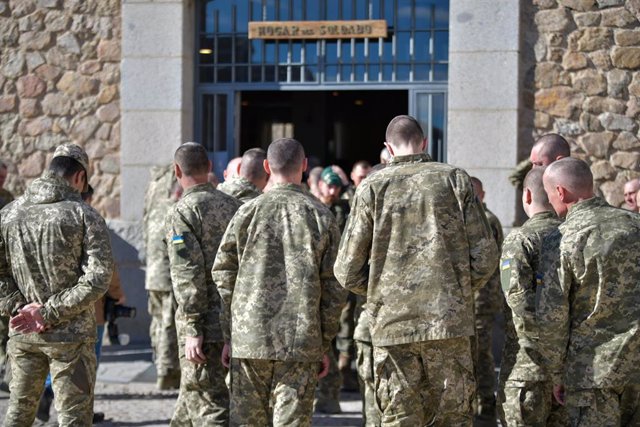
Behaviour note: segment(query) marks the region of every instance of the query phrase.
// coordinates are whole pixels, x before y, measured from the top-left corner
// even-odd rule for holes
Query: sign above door
[[[249,22],[249,39],[340,39],[363,38],[387,38],[387,27],[386,20],[343,20],[341,21],[257,21]]]

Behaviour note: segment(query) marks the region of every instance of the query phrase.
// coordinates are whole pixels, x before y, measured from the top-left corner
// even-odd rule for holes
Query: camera
[[[118,327],[116,323],[116,319],[121,317],[132,318],[136,318],[136,308],[117,304],[117,300],[113,299],[108,296],[105,296],[105,319],[108,324],[108,333],[111,344],[120,345],[121,343],[120,337],[118,331]]]

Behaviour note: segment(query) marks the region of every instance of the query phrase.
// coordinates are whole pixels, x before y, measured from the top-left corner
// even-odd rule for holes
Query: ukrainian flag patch
[[[510,268],[510,260],[508,259],[506,260],[504,260],[501,265],[501,270],[506,270]]]
[[[176,245],[180,244],[184,244],[184,240],[183,235],[174,235],[172,238],[172,244]]]

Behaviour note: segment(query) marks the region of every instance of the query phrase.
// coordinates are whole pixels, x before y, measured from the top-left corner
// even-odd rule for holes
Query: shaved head
[[[543,177],[545,170],[544,168],[535,168],[528,172],[524,179],[523,184],[523,190],[526,191],[526,190],[530,191],[532,199],[536,204],[549,207],[550,206],[549,201],[547,194],[544,189],[543,181]]]
[[[267,174],[263,166],[263,161],[266,159],[267,155],[266,151],[260,148],[254,148],[246,151],[241,158],[240,175],[244,177],[251,182],[265,179]]]
[[[272,142],[268,147],[267,158],[271,170],[274,174],[285,175],[289,175],[295,172],[303,165],[305,158],[305,153],[301,143],[294,139],[290,138],[282,138]]]
[[[174,161],[180,168],[183,174],[187,176],[193,176],[207,174],[210,169],[210,163],[208,158],[206,149],[201,144],[194,142],[187,142],[178,147],[174,155]]]
[[[625,183],[624,188],[624,197],[626,205],[630,210],[637,210],[637,201],[636,194],[640,189],[640,179],[634,179]]]
[[[424,137],[423,131],[418,121],[413,117],[406,115],[400,115],[393,118],[387,127],[385,136],[386,142],[395,147],[402,147],[411,146],[416,147],[423,143]]]
[[[558,159],[570,157],[570,147],[565,138],[558,134],[552,133],[540,137],[535,143],[531,151],[530,159],[534,167],[547,166]]]
[[[238,170],[241,163],[242,159],[241,157],[235,157],[229,161],[226,168],[223,172],[223,178],[226,180],[238,175]]]
[[[591,195],[593,191],[593,175],[587,163],[581,160],[572,158],[565,158],[557,161],[548,166],[545,172],[545,176],[549,178],[550,182],[564,187],[573,193],[580,195]]]
[[[470,179],[472,184],[474,193],[477,198],[480,202],[483,202],[484,200],[485,193],[483,189],[483,185],[481,180],[479,178],[475,177],[471,177]]]

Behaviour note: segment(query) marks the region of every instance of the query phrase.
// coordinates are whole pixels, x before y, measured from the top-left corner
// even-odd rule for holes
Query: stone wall
[[[557,132],[567,137],[572,145],[572,155],[590,162],[597,186],[609,203],[619,206],[623,203],[623,184],[629,179],[640,176],[640,148],[638,122],[640,114],[640,0],[525,0],[530,14],[523,18],[529,23],[523,26],[524,55],[529,57],[528,68],[524,73],[523,110],[533,110],[533,131],[529,134],[534,137],[550,132]],[[530,46],[531,52],[526,52],[526,46]]]
[[[120,217],[120,107],[121,9],[120,0],[12,0],[0,2],[0,157],[8,164],[10,173],[6,187],[15,194],[22,193],[30,181],[40,176],[57,144],[71,141],[84,147],[91,160],[92,173],[90,182],[95,189],[94,205],[107,219]]]

